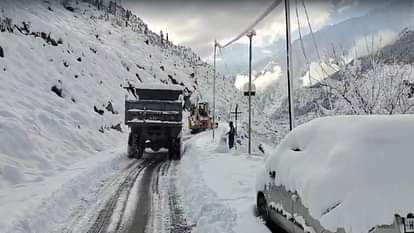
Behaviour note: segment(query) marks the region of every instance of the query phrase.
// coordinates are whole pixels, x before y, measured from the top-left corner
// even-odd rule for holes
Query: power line
[[[318,63],[323,73],[327,76],[329,76],[328,72],[325,69],[321,64],[322,58],[320,54],[319,50],[315,37],[311,24],[309,17],[309,16],[306,5],[304,0],[302,0],[302,4],[305,12],[307,22],[312,39],[317,55],[318,61]],[[334,68],[330,66],[329,61],[327,65],[331,67],[329,68]],[[310,71],[310,65],[309,67],[309,73]]]
[[[306,7],[305,2],[306,1],[302,0],[302,3],[305,13],[308,25],[311,35],[313,41],[317,54],[319,60],[321,60],[321,58],[318,47],[316,41],[313,31],[309,18],[308,12]]]
[[[267,10],[260,15],[250,26],[241,33],[231,40],[224,45],[219,45],[220,48],[224,48],[230,45],[238,40],[242,37],[244,36],[250,31],[258,24],[275,9],[281,2],[281,0],[275,0],[267,9]]]
[[[295,0],[295,6],[296,14],[298,29],[299,37],[301,44],[302,52],[304,56],[306,62],[308,65],[308,57],[307,57],[304,45],[303,40],[301,29],[301,26],[299,18],[298,9],[298,5],[297,0]]]
[[[307,57],[305,48],[302,34],[301,30],[301,26],[299,17],[298,8],[298,0],[295,0],[295,6],[296,16],[298,28],[299,37],[302,51],[306,64],[309,69],[308,76],[309,80],[309,84],[311,84],[312,80],[312,78],[310,72],[310,63],[308,57]]]
[[[307,10],[306,5],[304,0],[302,0],[302,4],[305,12],[306,18],[311,35],[316,52],[318,57],[318,63],[322,71],[326,76],[327,77],[329,76],[328,72],[325,70],[321,63],[321,58],[315,37],[313,31],[309,18],[309,15]],[[329,102],[330,108],[331,110],[333,107],[333,105],[330,97],[328,93],[323,89],[327,97]],[[309,77],[311,77],[310,73],[311,69],[310,64],[309,66]],[[327,64],[330,68],[335,69],[329,64],[329,60]],[[319,82],[322,82],[322,80],[319,80]]]
[[[309,18],[308,12],[304,0],[302,0],[302,4],[304,9],[307,21],[310,32],[313,42],[319,61],[323,60],[322,59],[320,53],[315,37],[311,24]],[[327,71],[320,65],[320,66],[322,70],[327,76],[329,75]],[[329,68],[335,69],[329,62],[325,64],[331,67]]]
[[[311,67],[311,63],[306,53],[306,51],[304,43],[302,31],[299,17],[298,8],[298,0],[295,0],[295,4],[296,16],[298,28],[299,37],[302,53],[304,57],[307,68],[308,66],[309,72],[308,71],[309,86],[312,82],[312,80],[316,81],[320,81],[312,76],[310,71]],[[311,22],[308,22],[308,26],[310,23]],[[320,68],[323,69],[323,67]]]

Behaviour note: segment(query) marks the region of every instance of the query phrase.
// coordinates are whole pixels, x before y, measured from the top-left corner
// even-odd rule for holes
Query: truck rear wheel
[[[137,147],[137,153],[135,157],[136,159],[140,159],[144,156],[143,155],[145,148],[143,143],[139,143]]]
[[[128,158],[132,158],[131,159],[135,157],[136,149],[134,141],[134,137],[132,132],[129,134],[128,141],[127,154]]]
[[[142,158],[144,150],[143,142],[142,144],[140,141],[140,139],[138,135],[134,133],[131,132],[129,135],[128,144],[128,150],[127,152],[128,158],[134,158],[138,159]]]
[[[170,140],[169,153],[169,159],[172,160],[180,160],[181,158],[181,142],[180,138],[175,138]]]
[[[181,139],[179,138],[177,138],[175,143],[175,147],[176,153],[175,160],[180,160],[181,158]]]

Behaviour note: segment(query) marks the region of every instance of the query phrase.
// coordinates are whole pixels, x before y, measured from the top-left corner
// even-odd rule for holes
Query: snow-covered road
[[[136,160],[109,182],[105,183],[103,191],[97,194],[102,204],[91,205],[89,209],[82,206],[77,209],[86,211],[79,212],[78,217],[72,218],[75,220],[72,224],[65,226],[65,230],[60,229],[55,232],[85,232],[92,233],[111,232],[134,233],[149,233],[178,232],[182,233],[189,232],[190,228],[186,225],[186,221],[182,213],[180,202],[176,192],[175,182],[178,162],[168,160],[167,151],[161,152],[147,152],[142,159]]]
[[[188,229],[176,190],[177,167],[180,162],[167,160],[166,152],[152,153],[148,151],[141,160],[128,160],[124,152],[124,148],[114,150],[100,153],[100,154],[73,166],[67,171],[40,184],[29,185],[8,190],[1,190],[1,228],[6,232],[86,232],[91,233],[110,232],[186,232]]]
[[[109,232],[185,233],[189,232],[204,233],[217,233],[270,232],[255,215],[255,183],[257,171],[263,167],[263,156],[248,156],[237,150],[229,152],[222,138],[225,129],[219,128],[216,141],[211,141],[211,131],[186,138],[182,161],[168,161],[166,151],[154,152],[146,152],[141,160],[128,160],[123,148],[102,152],[73,166],[61,174],[43,182],[1,191],[0,226],[7,232],[86,232],[90,233]]]

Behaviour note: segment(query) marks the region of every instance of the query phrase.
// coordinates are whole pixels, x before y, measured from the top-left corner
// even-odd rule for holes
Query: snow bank
[[[211,136],[210,132],[199,135],[185,143],[185,153],[181,161],[180,168],[180,189],[183,199],[184,210],[189,218],[190,224],[194,224],[197,233],[211,233],[216,232],[231,233],[233,232],[232,228],[235,222],[236,216],[230,208],[222,204],[214,191],[205,184],[204,177],[201,171],[200,165],[196,155],[211,142]]]
[[[150,83],[145,83],[137,85],[136,87],[142,89],[159,90],[170,90],[183,91],[184,89],[184,87],[180,85],[175,85],[171,84],[165,85],[167,84],[157,83],[152,82]]]
[[[263,167],[263,158],[254,156],[250,157],[246,155],[234,150],[229,151],[225,141],[223,138],[226,129],[223,126],[216,130],[216,140],[212,141],[211,131],[200,134],[187,141],[185,145],[185,153],[181,161],[180,168],[181,177],[179,181],[180,193],[183,198],[184,209],[190,223],[195,225],[192,232],[205,233],[249,233],[251,232],[262,233],[270,232],[257,216],[256,218],[254,211],[255,199],[254,185],[256,172]]]
[[[1,210],[8,210],[0,212],[0,226],[1,232],[54,232],[61,227],[67,226],[72,220],[73,211],[80,206],[87,207],[92,204],[100,201],[96,195],[104,185],[107,179],[117,176],[119,172],[135,161],[126,158],[125,151],[125,147],[99,153],[99,156],[93,156],[70,166],[63,172],[42,182],[38,182],[30,185],[21,185],[17,187],[2,188],[0,198]]]
[[[414,137],[414,117],[409,115],[397,115],[395,116],[352,116],[330,117],[317,119],[296,128],[280,144],[275,152],[267,161],[267,171],[276,171],[276,184],[285,186],[287,190],[297,191],[303,202],[309,209],[311,216],[318,220],[326,229],[334,231],[338,228],[343,228],[348,232],[367,232],[370,228],[379,224],[393,224],[394,214],[404,215],[414,211],[414,188],[412,178],[412,170],[414,162],[414,145],[412,141]]]

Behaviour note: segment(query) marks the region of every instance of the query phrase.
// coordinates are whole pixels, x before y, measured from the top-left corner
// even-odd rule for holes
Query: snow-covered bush
[[[340,76],[336,79],[328,79],[323,83],[328,86],[337,100],[336,104],[337,112],[359,114],[389,114],[408,113],[412,110],[414,103],[411,86],[414,81],[413,64],[386,64],[378,63],[372,64],[372,69],[364,70],[360,61],[356,60],[352,65],[347,65],[344,69],[340,71]]]

